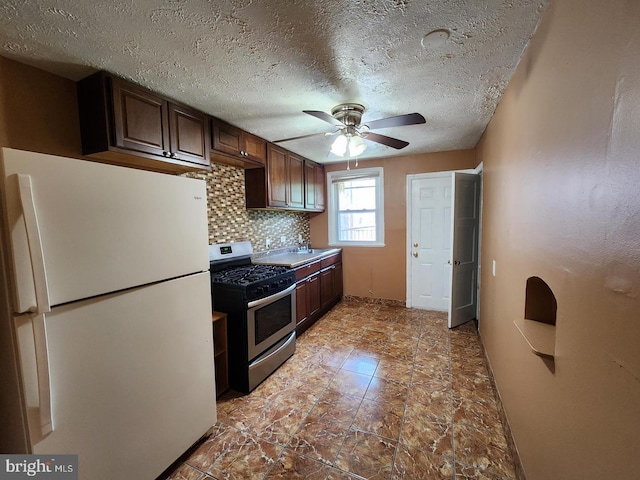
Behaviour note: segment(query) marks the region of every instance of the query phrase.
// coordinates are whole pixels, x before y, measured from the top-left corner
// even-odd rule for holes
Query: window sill
[[[347,247],[385,247],[385,243],[363,242],[334,242],[329,244],[330,247],[338,247],[342,248]]]

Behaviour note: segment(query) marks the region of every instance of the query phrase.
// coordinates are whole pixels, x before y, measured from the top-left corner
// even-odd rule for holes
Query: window
[[[328,193],[329,245],[360,246],[384,246],[383,168],[378,167],[351,171],[329,172],[327,176],[329,189]]]

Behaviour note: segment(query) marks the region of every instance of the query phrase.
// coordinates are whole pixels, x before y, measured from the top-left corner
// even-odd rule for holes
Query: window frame
[[[328,222],[328,246],[347,247],[355,246],[360,247],[384,247],[384,172],[383,167],[372,167],[355,170],[333,171],[327,173],[327,186],[328,200],[327,204]],[[338,225],[338,184],[343,181],[362,178],[371,178],[375,180],[376,198],[375,221],[376,241],[360,241],[338,240],[338,234],[339,230]]]

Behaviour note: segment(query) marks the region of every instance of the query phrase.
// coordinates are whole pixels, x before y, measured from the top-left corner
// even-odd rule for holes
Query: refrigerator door
[[[2,152],[0,185],[6,214],[4,220],[9,233],[14,283],[14,312],[47,312],[47,304],[52,306],[201,271],[208,270],[208,230],[206,206],[206,183],[200,180],[4,148]]]
[[[216,414],[209,274],[206,272],[53,308],[45,319],[50,376],[52,432],[42,437],[38,423],[36,355],[28,334],[19,335],[21,363],[25,378],[33,454],[78,454],[80,479],[155,478],[215,424]],[[18,319],[24,329],[25,323],[24,315]]]

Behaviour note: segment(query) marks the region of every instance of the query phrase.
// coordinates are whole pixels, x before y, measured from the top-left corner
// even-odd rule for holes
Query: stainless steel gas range
[[[261,265],[252,264],[251,257],[253,250],[250,242],[223,243],[209,246],[209,252],[213,309],[227,314],[228,349],[229,359],[229,381],[232,388],[244,393],[249,393],[274,371],[295,352],[296,301],[295,294],[295,274],[293,270],[284,266]]]

